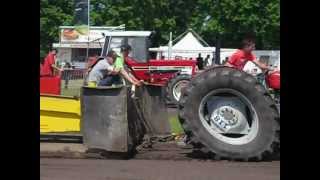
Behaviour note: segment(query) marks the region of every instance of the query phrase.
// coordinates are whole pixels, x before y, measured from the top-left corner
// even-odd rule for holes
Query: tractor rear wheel
[[[226,67],[217,67],[208,70],[195,77],[183,91],[179,106],[179,119],[187,135],[187,141],[194,146],[194,148],[215,159],[224,159],[245,161],[254,160],[259,161],[280,152],[280,117],[275,104],[268,92],[253,76],[241,71]]]
[[[181,96],[181,89],[187,85],[190,81],[191,80],[191,76],[189,75],[179,75],[169,80],[167,87],[167,92],[168,98],[172,103],[177,104],[178,104],[179,100]]]

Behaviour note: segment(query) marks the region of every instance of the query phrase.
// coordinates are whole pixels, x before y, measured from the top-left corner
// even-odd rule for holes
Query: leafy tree
[[[257,49],[279,49],[280,25],[280,4],[279,0],[240,0],[236,1],[232,0],[198,0],[198,4],[196,10],[193,15],[192,22],[189,24],[192,26],[212,44],[214,42],[214,38],[217,33],[221,34],[223,39],[223,47],[236,47],[238,42],[242,39],[244,35],[248,33],[256,35],[257,45]]]
[[[193,29],[211,45],[215,45],[215,38],[218,33],[222,38],[222,47],[236,48],[238,44],[246,33],[253,33],[257,41],[257,49],[280,49],[280,44],[279,40],[280,36],[280,0],[181,0],[91,0],[90,26],[117,26],[125,23],[127,30],[152,30],[156,32],[154,40],[154,46],[167,44],[169,39],[169,33],[172,32],[174,37],[178,36],[189,28]],[[46,53],[51,44],[58,41],[58,27],[62,25],[72,25],[73,15],[74,14],[73,1],[69,0],[41,0],[40,19],[40,44],[41,54]]]
[[[41,59],[44,57],[51,46],[53,42],[58,42],[59,40],[59,26],[66,25],[72,25],[73,17],[73,3],[72,1],[64,0],[41,0],[40,3],[40,58]]]

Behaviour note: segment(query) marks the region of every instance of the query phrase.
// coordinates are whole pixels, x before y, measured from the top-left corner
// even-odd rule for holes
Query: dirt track
[[[273,162],[248,163],[232,162],[226,162],[222,161],[216,162],[203,162],[195,160],[187,161],[157,160],[103,160],[81,159],[40,159],[40,180],[69,180],[73,179],[80,180],[215,180],[233,180],[275,180],[280,179],[280,165],[279,161]]]
[[[204,160],[198,157],[192,152],[192,148],[187,146],[178,146],[176,142],[155,143],[151,149],[141,149],[133,159],[127,160],[93,159],[87,159],[85,151],[87,149],[80,143],[46,143],[42,142],[40,145],[40,179],[43,180],[130,180],[219,180],[276,180],[280,179],[280,161],[264,162],[251,162],[247,163],[243,162],[218,161],[208,160]],[[175,114],[174,110],[168,113]],[[77,158],[75,159],[66,159],[68,158]]]
[[[64,152],[57,156],[56,152],[54,156],[42,156],[40,163],[40,174],[41,180],[68,180],[72,179],[81,180],[172,180],[211,180],[215,179],[220,180],[271,180],[275,180],[280,179],[280,161],[264,162],[237,162],[223,161],[205,160],[195,157],[192,153],[192,149],[188,147],[180,147],[173,143],[157,143],[150,149],[142,149],[133,159],[127,160],[95,159],[86,159],[86,157],[76,156],[69,156],[70,154],[64,157]],[[66,157],[79,158],[81,159],[66,159]],[[79,146],[73,149],[84,150]],[[46,157],[61,157],[59,158],[44,158]],[[61,148],[64,145],[60,144]],[[54,146],[57,147],[56,143]]]

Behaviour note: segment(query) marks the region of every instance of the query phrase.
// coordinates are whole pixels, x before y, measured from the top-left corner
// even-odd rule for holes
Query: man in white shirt
[[[108,75],[115,75],[119,73],[119,70],[116,70],[113,65],[114,61],[113,54],[111,51],[105,58],[98,61],[93,67],[89,73],[88,80],[88,86],[91,87],[95,87],[100,84],[100,81],[106,77]]]

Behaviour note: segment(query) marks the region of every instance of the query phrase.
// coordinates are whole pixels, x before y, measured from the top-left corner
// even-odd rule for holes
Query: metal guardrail
[[[64,79],[74,80],[83,79],[85,75],[86,71],[86,69],[63,69],[65,70],[61,71],[61,78]]]
[[[87,70],[85,69],[64,69],[64,70],[60,72],[61,80],[61,95],[70,96],[79,96],[80,94],[80,89],[83,84],[85,77],[86,79]]]

